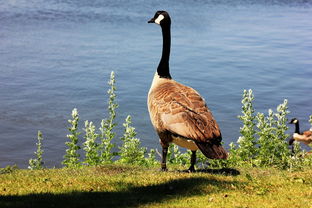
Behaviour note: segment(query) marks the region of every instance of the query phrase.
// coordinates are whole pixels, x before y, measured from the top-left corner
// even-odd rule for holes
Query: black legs
[[[167,171],[166,163],[166,159],[168,151],[168,147],[163,147],[162,150],[162,154],[161,169],[163,171]],[[190,172],[195,172],[196,155],[196,151],[192,151],[191,160],[191,165],[188,170]]]
[[[168,147],[164,148],[162,148],[162,155],[161,170],[163,171],[167,171],[166,164],[166,159],[168,151]]]
[[[194,168],[196,161],[196,151],[192,151],[191,160],[191,165],[189,169],[187,170],[190,172],[195,172],[195,168]]]

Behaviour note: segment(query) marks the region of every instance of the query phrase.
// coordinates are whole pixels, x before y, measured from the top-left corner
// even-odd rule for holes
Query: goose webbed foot
[[[191,165],[187,171],[188,172],[192,173],[196,172],[196,171],[193,165]]]
[[[169,171],[168,170],[166,166],[166,163],[161,163],[161,167],[160,171],[165,172]]]

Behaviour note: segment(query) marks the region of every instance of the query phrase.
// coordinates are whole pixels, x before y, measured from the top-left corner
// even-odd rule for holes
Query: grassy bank
[[[69,124],[66,144],[67,148],[62,163],[66,168],[60,169],[44,169],[43,150],[43,135],[39,130],[37,138],[35,157],[29,160],[29,170],[16,170],[11,167],[0,169],[0,208],[7,207],[89,207],[188,207],[230,207],[312,207],[312,157],[308,157],[300,148],[299,143],[295,142],[291,152],[288,144],[287,125],[287,100],[277,107],[276,112],[269,110],[267,115],[255,111],[252,104],[254,98],[251,90],[244,90],[242,102],[242,114],[238,117],[242,121],[241,134],[236,143],[231,143],[228,149],[229,153],[229,160],[208,160],[202,154],[198,153],[197,160],[199,167],[219,168],[224,167],[220,170],[212,169],[201,170],[195,173],[188,173],[181,171],[183,165],[188,167],[191,151],[182,153],[177,146],[170,145],[167,158],[170,172],[158,172],[157,149],[147,150],[136,136],[135,128],[131,126],[131,116],[127,116],[123,124],[124,130],[123,137],[117,138],[114,129],[118,124],[114,122],[116,115],[115,109],[119,106],[116,101],[114,73],[112,71],[109,83],[108,117],[101,120],[100,127],[96,127],[92,121],[84,121],[84,128],[79,127],[79,115],[77,109],[73,109]],[[226,167],[244,167],[236,170]],[[312,124],[312,115],[309,122]],[[297,172],[289,171],[302,170]]]
[[[298,172],[291,172],[272,169],[261,169],[257,168],[245,169],[226,169],[222,171],[216,171],[206,170],[191,174],[173,170],[166,172],[159,172],[158,167],[148,168],[113,165],[76,169],[55,169],[33,170],[18,170],[0,175],[0,207],[312,207],[312,169],[308,169]]]

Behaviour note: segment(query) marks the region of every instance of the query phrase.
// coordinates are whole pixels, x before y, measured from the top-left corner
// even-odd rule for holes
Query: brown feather
[[[307,137],[312,137],[312,131],[305,131],[304,130],[303,135]],[[311,138],[311,139],[312,139],[312,138]]]

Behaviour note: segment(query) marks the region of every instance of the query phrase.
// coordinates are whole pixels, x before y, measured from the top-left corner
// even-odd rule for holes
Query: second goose
[[[297,118],[293,118],[289,123],[291,124],[295,124],[295,131],[292,136],[292,137],[289,141],[289,145],[292,145],[295,140],[303,143],[307,145],[311,144],[312,142],[312,130],[308,130],[303,132],[300,132],[299,121]]]

